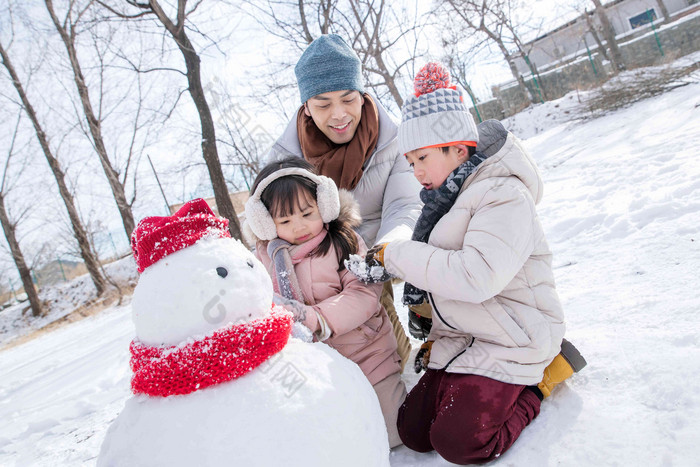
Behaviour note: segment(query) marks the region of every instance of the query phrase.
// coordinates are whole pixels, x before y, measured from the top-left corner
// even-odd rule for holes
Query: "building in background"
[[[591,31],[591,24],[595,29],[600,30],[599,22],[591,7],[588,12],[542,35],[525,45],[530,63],[540,72],[586,55],[588,49],[597,49],[597,42]],[[628,35],[647,32],[651,27],[652,21],[656,24],[664,20],[658,2],[663,1],[671,19],[674,20],[686,13],[692,12],[700,7],[700,0],[614,0],[604,5],[607,14],[618,40],[625,40]],[[521,74],[530,75],[532,71],[523,55],[516,57],[516,66]],[[604,42],[602,34],[598,33],[600,42]]]

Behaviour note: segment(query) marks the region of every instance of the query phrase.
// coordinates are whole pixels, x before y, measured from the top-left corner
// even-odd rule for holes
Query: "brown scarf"
[[[320,174],[332,178],[339,188],[353,190],[363,175],[363,165],[375,150],[379,135],[379,119],[376,105],[368,94],[364,94],[364,101],[360,121],[354,136],[350,142],[340,145],[333,143],[318,128],[311,117],[306,116],[303,105],[299,110],[297,117],[297,128],[299,140],[304,158],[313,165]]]

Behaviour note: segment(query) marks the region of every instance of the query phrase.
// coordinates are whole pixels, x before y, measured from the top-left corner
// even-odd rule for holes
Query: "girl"
[[[313,166],[301,158],[294,157],[268,164],[257,176],[246,204],[247,225],[256,237],[256,254],[271,275],[276,294],[281,295],[285,307],[294,314],[294,319],[310,329],[316,340],[325,342],[346,357],[357,363],[377,393],[392,447],[401,444],[396,425],[398,410],[406,395],[405,386],[400,377],[400,361],[397,351],[397,343],[387,313],[380,303],[381,284],[365,285],[343,267],[343,261],[351,254],[365,254],[366,246],[354,230],[361,222],[357,205],[349,192],[338,189],[330,178],[317,175]]]

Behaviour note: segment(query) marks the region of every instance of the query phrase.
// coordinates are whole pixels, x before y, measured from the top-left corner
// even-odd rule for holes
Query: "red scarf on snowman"
[[[135,340],[130,344],[131,357],[130,364],[133,374],[131,386],[134,393],[152,396],[165,396],[186,394],[237,378],[253,370],[283,348],[286,344],[290,335],[293,321],[291,313],[276,306],[271,314],[249,323],[232,324],[216,331],[210,335],[179,346],[150,346]],[[132,234],[131,243],[138,269],[140,273],[163,257],[192,245],[201,239],[210,237],[223,238],[230,237],[227,220],[215,216],[204,200],[198,199],[187,203],[171,217],[150,217],[142,220]]]
[[[164,396],[188,394],[209,386],[229,381],[250,372],[284,347],[290,335],[293,320],[291,313],[279,308],[269,315],[253,322],[229,326],[215,332],[211,335],[182,346],[163,347],[149,346],[135,340],[130,344],[131,358],[130,364],[133,374],[131,385],[135,394],[143,393],[152,396]]]

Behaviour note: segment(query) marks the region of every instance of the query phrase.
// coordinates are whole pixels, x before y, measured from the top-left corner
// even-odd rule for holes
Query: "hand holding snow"
[[[361,255],[350,255],[348,259],[344,261],[345,267],[361,281],[367,284],[385,282],[391,279],[392,277],[381,264],[375,261],[371,263],[367,263]]]

